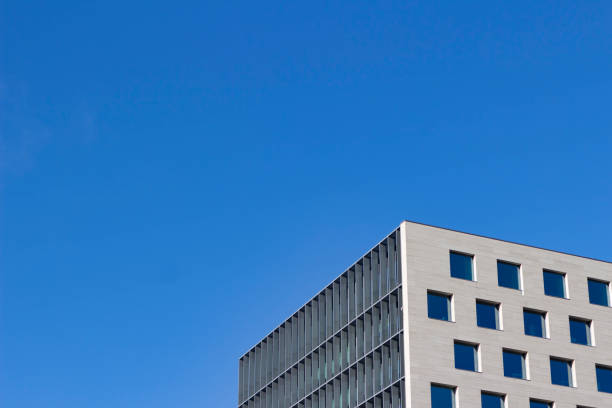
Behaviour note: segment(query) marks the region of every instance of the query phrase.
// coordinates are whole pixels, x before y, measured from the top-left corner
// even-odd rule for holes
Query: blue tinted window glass
[[[432,408],[455,408],[454,397],[454,390],[448,387],[433,385],[431,385],[431,404]]]
[[[483,392],[481,395],[481,408],[504,408],[504,400],[503,396]]]
[[[609,283],[588,279],[588,288],[590,303],[605,306],[609,306]]]
[[[498,305],[482,302],[477,301],[476,305],[477,319],[477,325],[481,327],[493,329],[499,329],[499,320]]]
[[[534,400],[530,400],[530,408],[551,408],[552,406],[552,404],[548,402],[538,401]]]
[[[591,345],[590,326],[589,322],[577,319],[570,318],[569,322],[570,324],[570,332],[571,342],[577,344],[587,345]]]
[[[569,361],[552,358],[550,358],[551,381],[553,385],[554,384],[564,386],[572,386],[571,365]]]
[[[508,377],[524,379],[526,377],[525,372],[524,354],[515,352],[507,351],[503,351],[504,376]]]
[[[565,293],[564,276],[563,274],[547,271],[543,271],[544,285],[544,291],[546,295],[558,297],[565,298]]]
[[[534,336],[539,337],[545,337],[545,317],[543,313],[524,310],[524,331],[526,335]]]
[[[451,313],[450,312],[450,296],[428,292],[428,317],[430,318],[444,320],[449,321]]]
[[[477,351],[476,346],[462,343],[457,343],[457,341],[454,345],[455,364],[455,368],[460,369],[473,371],[477,371]]]
[[[596,366],[597,387],[600,392],[612,393],[612,368],[600,366]]]
[[[498,276],[498,286],[505,287],[515,289],[520,289],[519,268],[520,266],[500,261],[499,260],[497,264]]]
[[[469,280],[473,280],[472,261],[472,257],[467,255],[451,252],[450,255],[450,260],[451,276],[457,278]]]

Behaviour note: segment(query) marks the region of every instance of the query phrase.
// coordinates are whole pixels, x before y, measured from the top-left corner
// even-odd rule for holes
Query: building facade
[[[239,408],[468,408],[612,408],[612,310],[609,299],[612,263],[411,222],[403,222],[400,226],[244,355],[239,360]]]

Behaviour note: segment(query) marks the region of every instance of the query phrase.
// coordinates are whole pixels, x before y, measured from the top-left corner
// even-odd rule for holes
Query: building
[[[239,362],[239,408],[354,408],[475,408],[612,408],[612,310],[609,299],[612,263],[411,222],[403,222],[400,226],[320,292],[242,357]]]

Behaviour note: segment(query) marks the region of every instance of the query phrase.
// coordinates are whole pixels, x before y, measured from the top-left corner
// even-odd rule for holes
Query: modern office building
[[[479,408],[612,408],[612,310],[609,299],[612,263],[411,222],[403,222],[400,226],[239,359],[239,408]]]

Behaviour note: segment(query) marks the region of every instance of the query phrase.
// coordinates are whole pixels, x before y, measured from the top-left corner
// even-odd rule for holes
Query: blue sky
[[[238,357],[402,221],[408,219],[610,260],[612,148],[612,5],[609,1],[421,2],[125,2],[111,1],[3,2],[0,6],[0,401],[2,407],[235,407]]]

